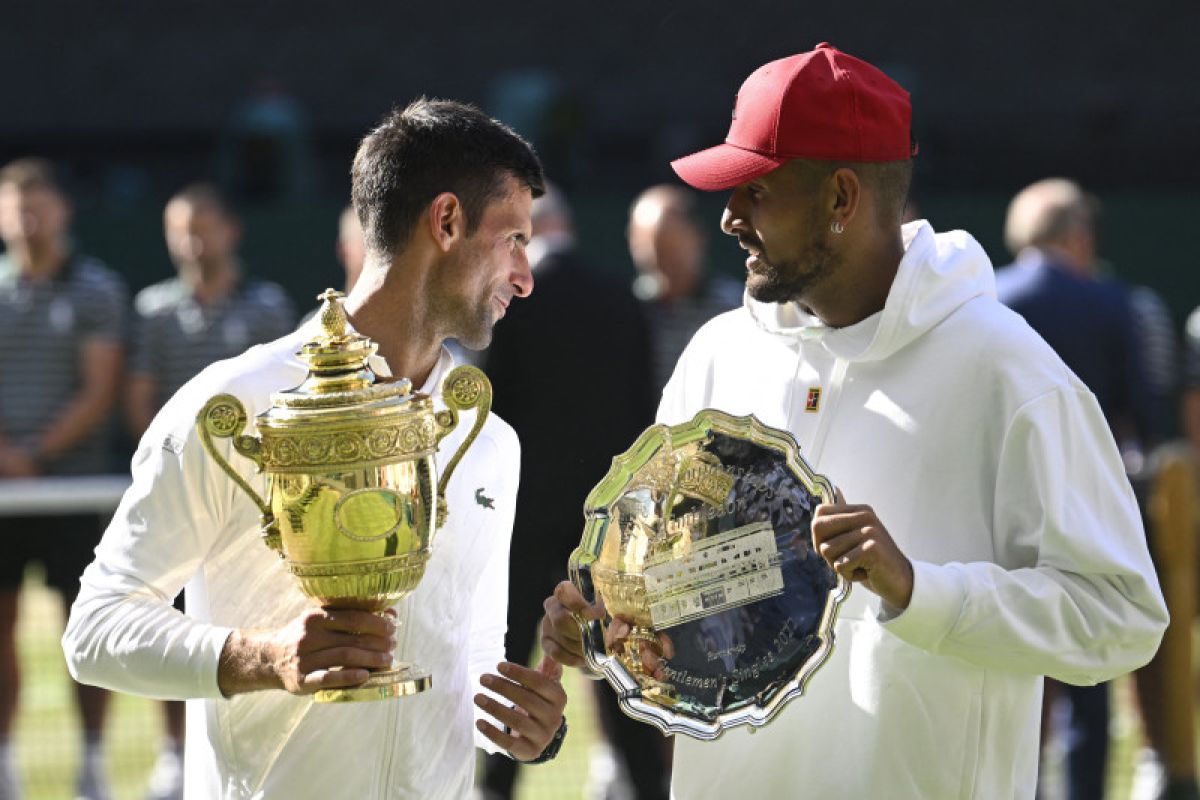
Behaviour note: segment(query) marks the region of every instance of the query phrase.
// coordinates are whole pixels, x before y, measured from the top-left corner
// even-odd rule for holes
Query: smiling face
[[[757,301],[773,303],[795,301],[808,305],[805,300],[827,285],[840,266],[840,256],[830,245],[831,235],[827,211],[823,207],[823,181],[798,162],[790,162],[766,175],[737,186],[732,192],[721,221],[721,228],[727,234],[737,237],[739,244],[750,254],[746,261],[748,293]]]
[[[446,327],[446,335],[457,338],[465,347],[481,350],[490,344],[494,324],[503,316],[514,297],[527,297],[533,290],[533,280],[525,250],[531,235],[532,194],[529,187],[508,175],[500,196],[486,205],[477,227],[447,258],[438,272],[438,280],[430,298],[436,314]]]

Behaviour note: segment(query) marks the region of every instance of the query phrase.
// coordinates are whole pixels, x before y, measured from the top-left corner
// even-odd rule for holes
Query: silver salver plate
[[[583,624],[585,654],[590,668],[602,673],[615,689],[624,713],[669,732],[711,740],[732,726],[764,726],[791,700],[801,695],[834,646],[833,626],[838,609],[849,593],[849,584],[831,569],[812,547],[811,520],[817,504],[834,499],[832,483],[809,467],[791,433],[766,426],[752,416],[739,417],[706,408],[684,425],[649,427],[628,451],[616,457],[609,472],[585,500],[585,534],[570,560],[570,578],[588,601],[604,600],[606,617]],[[606,634],[615,617],[630,625],[629,635],[606,644]]]

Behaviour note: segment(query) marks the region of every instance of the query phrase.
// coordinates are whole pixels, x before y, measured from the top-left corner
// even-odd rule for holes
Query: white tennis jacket
[[[1034,797],[1043,674],[1078,685],[1104,681],[1144,664],[1155,652],[1168,619],[1137,510],[1116,446],[1093,396],[1022,319],[996,301],[991,263],[975,240],[961,231],[936,235],[925,221],[904,227],[906,252],[882,312],[846,329],[828,329],[794,305],[760,304],[748,298],[744,308],[719,316],[697,332],[664,392],[658,419],[673,425],[709,406],[793,431],[810,463],[843,490],[848,502],[870,504],[915,568],[911,605],[900,614],[881,606],[878,596],[858,585],[841,610],[832,658],[776,720],[757,732],[741,727],[710,743],[677,736],[673,780],[675,798],[871,798],[941,800]]]

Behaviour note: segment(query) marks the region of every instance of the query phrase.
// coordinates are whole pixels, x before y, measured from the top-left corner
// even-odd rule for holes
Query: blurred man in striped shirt
[[[108,470],[107,427],[120,382],[127,291],[120,277],[96,259],[79,253],[70,238],[71,205],[48,161],[23,158],[0,169],[0,234],[6,249],[0,260],[0,337],[5,343],[0,368],[0,479],[103,473]],[[68,608],[79,589],[79,578],[107,521],[95,515],[0,517],[4,557],[0,559],[0,798],[18,797],[8,741],[16,709],[18,686],[15,628],[19,592],[26,565],[33,560],[44,565],[46,584],[60,593]],[[109,693],[96,687],[75,685],[85,738],[83,755],[75,797],[99,800],[109,797],[103,770],[101,737]]]

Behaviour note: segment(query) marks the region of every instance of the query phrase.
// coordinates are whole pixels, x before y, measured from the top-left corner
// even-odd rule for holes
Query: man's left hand
[[[501,662],[497,668],[498,674],[487,674],[481,677],[482,686],[511,702],[511,707],[482,693],[475,695],[474,702],[478,707],[507,727],[507,732],[484,720],[476,721],[476,728],[490,740],[507,751],[518,761],[530,761],[539,757],[552,740],[562,721],[567,696],[561,684],[562,666],[547,655],[536,670],[508,662]]]
[[[914,578],[912,564],[896,544],[871,507],[867,505],[848,505],[839,489],[836,503],[822,503],[816,508],[812,523],[813,545],[825,561],[840,575],[849,581],[861,583],[868,589],[881,597],[886,604],[897,611],[906,610],[911,598]]]

